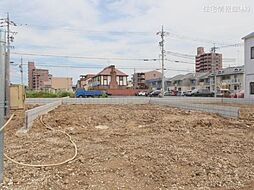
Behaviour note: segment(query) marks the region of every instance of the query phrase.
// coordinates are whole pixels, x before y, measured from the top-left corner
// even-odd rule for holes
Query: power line
[[[60,65],[50,64],[44,63],[46,64],[40,63],[36,63],[36,66],[50,67],[55,68],[71,68],[75,69],[77,68],[94,69],[102,69],[106,67],[104,66],[81,66],[75,65],[77,66],[73,65]],[[150,69],[153,70],[158,70],[158,68],[154,67],[138,67],[132,66],[134,67],[118,67],[118,69],[131,70],[136,69],[143,70],[141,69],[146,70]],[[191,70],[183,69],[166,68],[165,68],[166,70],[175,71],[192,72]],[[23,63],[23,66],[27,66],[28,65],[27,63]],[[18,64],[12,64],[12,66],[18,66]]]
[[[190,59],[191,60],[195,59],[196,55],[187,54],[175,52],[169,51],[167,51],[167,53],[175,57],[186,59]],[[223,62],[236,62],[236,58],[223,58]],[[230,45],[233,46],[235,45]]]
[[[77,59],[94,60],[110,60],[127,61],[158,61],[158,59],[150,58],[127,58],[111,57],[98,57],[82,56],[75,56],[65,55],[49,54],[30,53],[13,52],[13,54],[20,55],[32,56],[43,57],[53,57],[70,58]]]
[[[231,44],[225,43],[217,42],[206,39],[196,38],[191,37],[183,35],[170,32],[169,38],[170,37],[174,39],[184,40],[202,43],[210,44],[214,44],[214,43],[218,44],[222,46],[227,46]]]
[[[126,35],[124,34],[130,35],[128,34],[135,35],[143,35],[141,36],[148,35],[153,35],[153,32],[147,31],[131,31],[107,30],[96,30],[78,29],[70,26],[69,28],[66,28],[66,26],[61,26],[52,28],[48,28],[50,27],[45,25],[29,24],[20,24],[17,26],[22,27],[36,27],[37,30],[56,30],[67,31],[82,32],[94,34],[95,33],[102,33],[114,35]],[[207,39],[203,39],[194,37],[186,36],[184,35],[171,32],[168,32],[170,38],[177,39],[187,41],[191,41],[200,43],[213,44],[215,43],[220,45],[222,46],[226,46],[231,45],[228,43],[222,43],[218,41],[212,41]]]
[[[177,63],[181,63],[194,65],[196,63],[194,62],[189,62],[176,60],[168,59],[164,59],[167,61]]]

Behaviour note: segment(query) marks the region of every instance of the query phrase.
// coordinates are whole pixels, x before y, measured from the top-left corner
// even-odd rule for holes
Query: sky
[[[202,46],[209,52],[212,46],[221,47],[217,52],[222,53],[226,60],[223,64],[224,67],[231,66],[243,65],[243,46],[233,47],[222,47],[226,45],[242,43],[242,37],[254,31],[253,23],[254,13],[254,0],[150,0],[35,0],[31,1],[21,0],[0,0],[0,17],[4,18],[9,11],[11,20],[16,23],[17,27],[11,27],[12,31],[18,32],[14,37],[11,59],[14,63],[11,67],[11,83],[20,83],[20,74],[18,65],[23,57],[25,81],[27,83],[27,61],[34,61],[38,68],[46,68],[55,77],[72,77],[74,85],[81,74],[97,73],[105,67],[112,64],[129,75],[133,74],[135,68],[136,72],[142,72],[161,68],[161,61],[123,60],[115,60],[111,58],[138,59],[159,58],[160,50],[159,43],[161,39],[156,33],[160,31],[163,25],[167,34],[165,38],[165,50],[178,53],[192,55],[196,55],[196,48]],[[167,53],[166,58],[170,60],[165,62],[166,72],[166,77],[171,77],[178,74],[182,74],[194,71],[194,59],[177,57]],[[48,54],[70,56],[64,57],[30,56],[25,54]],[[78,58],[69,58],[72,56],[106,58],[101,60]]]

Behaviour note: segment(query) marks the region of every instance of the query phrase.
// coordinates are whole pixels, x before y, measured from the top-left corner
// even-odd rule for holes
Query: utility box
[[[10,109],[14,110],[19,109],[24,109],[25,107],[25,97],[26,97],[25,93],[25,89],[23,85],[11,85],[10,88]]]

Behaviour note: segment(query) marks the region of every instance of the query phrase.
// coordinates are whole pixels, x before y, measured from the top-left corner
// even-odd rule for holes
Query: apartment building
[[[149,87],[146,85],[146,81],[156,79],[163,77],[162,76],[161,72],[155,71],[150,71],[148,72],[144,72],[134,73],[133,76],[133,85],[135,89],[146,89]]]
[[[228,89],[232,92],[238,92],[242,90],[244,90],[244,66],[240,66],[236,67],[230,67],[220,70],[216,72],[216,83],[217,89]],[[215,83],[213,75],[209,75],[212,87],[211,88],[213,92],[215,89]]]
[[[72,88],[72,78],[68,77],[52,77],[50,81],[51,89],[51,90],[58,91],[66,91],[70,92],[73,91]]]
[[[94,76],[97,76],[94,74],[89,74],[85,75],[80,75],[80,78],[77,83],[77,88],[82,88],[86,90],[90,89],[89,88],[89,83],[91,83]]]
[[[37,69],[34,62],[28,62],[28,85],[30,90],[41,90],[60,91],[72,91],[72,78],[66,77],[53,77],[49,72],[47,69]]]
[[[209,89],[209,77],[207,77],[211,74],[207,72],[205,73],[189,73],[185,75],[178,75],[169,79],[166,79],[166,84],[167,90],[171,90],[182,91],[184,92],[198,88],[205,88]]]
[[[205,53],[205,51],[203,47],[198,47],[197,50],[197,54],[195,58],[195,63],[196,61],[195,67],[196,73],[205,72],[211,72],[217,70],[221,70],[222,68],[222,54],[216,53]]]
[[[169,79],[166,79],[166,82],[165,82],[167,90],[188,91],[188,90],[199,89],[208,89],[211,91],[215,91],[215,85],[214,76],[211,72],[208,72],[204,73],[189,73],[185,75],[178,75]],[[238,92],[244,89],[244,66],[239,66],[237,67],[230,67],[223,69],[220,70],[216,72],[216,82],[217,90],[220,89],[228,89],[232,92]]]
[[[28,62],[28,86],[30,90],[41,90],[46,88],[50,88],[49,71],[45,69],[37,69],[35,66],[34,62]]]
[[[244,42],[244,47],[245,71],[245,98],[250,99],[254,99],[254,32],[248,35],[243,38]]]

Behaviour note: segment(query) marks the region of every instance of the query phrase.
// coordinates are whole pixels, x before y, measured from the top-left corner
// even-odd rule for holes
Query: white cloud
[[[23,24],[29,24],[25,27],[17,27],[18,33],[15,40],[16,51],[29,52],[50,53],[74,55],[106,57],[158,57],[159,51],[158,43],[160,39],[156,34],[163,23],[168,32],[190,37],[196,39],[208,39],[212,41],[230,43],[236,43],[241,41],[241,37],[246,34],[253,31],[252,25],[254,12],[254,0],[243,0],[240,2],[236,0],[179,0],[120,0],[116,1],[108,0],[104,1],[100,0],[36,0],[32,1],[18,0],[1,0],[0,5],[2,12],[10,12],[12,18],[17,22]],[[200,43],[185,39],[174,39],[170,34],[166,41],[166,48],[172,51],[195,54],[197,46],[205,46],[208,51],[212,44]],[[210,12],[205,9],[213,7],[218,7],[229,6],[233,7],[242,6],[249,7],[251,11],[247,12],[239,11],[234,13],[224,12]],[[110,61],[120,67],[159,67],[159,63],[149,62],[118,62]],[[220,49],[226,57],[238,57],[237,48]],[[174,67],[177,69],[193,69],[192,65],[173,65],[172,63],[167,67]],[[77,69],[70,74],[77,73],[73,77],[77,78],[81,74]],[[126,31],[126,33],[110,33],[105,31]],[[73,62],[82,64],[85,61],[73,60]],[[101,62],[102,61],[93,63],[97,63],[109,64],[109,61]],[[169,72],[168,75],[176,74],[178,72]],[[66,75],[63,70],[62,75]]]

